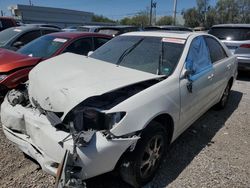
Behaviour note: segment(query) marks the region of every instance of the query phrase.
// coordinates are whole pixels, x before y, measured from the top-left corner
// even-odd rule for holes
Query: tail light
[[[250,48],[250,44],[243,44],[239,46],[242,48]]]

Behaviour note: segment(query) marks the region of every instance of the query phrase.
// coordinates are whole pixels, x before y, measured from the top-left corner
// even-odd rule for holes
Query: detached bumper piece
[[[81,167],[77,166],[76,167],[75,161],[78,160],[77,155],[76,157],[73,153],[72,155],[67,149],[63,158],[63,159],[58,168],[56,179],[56,188],[86,188],[86,184],[80,177],[79,179],[80,172],[82,169]]]

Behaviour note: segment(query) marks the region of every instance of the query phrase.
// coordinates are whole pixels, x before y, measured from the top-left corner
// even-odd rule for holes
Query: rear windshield
[[[4,46],[10,39],[17,35],[21,32],[22,32],[22,30],[17,28],[9,28],[7,29],[6,29],[0,32],[0,46]]]
[[[244,40],[250,40],[250,28],[240,28],[222,27],[214,27],[209,30],[209,34],[211,34],[222,40],[235,40],[239,41]]]

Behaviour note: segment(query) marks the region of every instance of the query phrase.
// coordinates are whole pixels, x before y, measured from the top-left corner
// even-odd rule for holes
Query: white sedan
[[[58,177],[57,185],[62,187],[66,185],[77,186],[82,186],[84,180],[113,170],[118,169],[123,179],[134,187],[139,187],[152,179],[159,166],[168,147],[178,136],[211,107],[224,108],[227,103],[231,88],[237,74],[237,60],[218,39],[210,35],[188,32],[133,32],[116,37],[98,49],[88,57],[67,53],[47,60],[39,64],[29,74],[29,85],[9,92],[1,106],[1,119],[4,132],[7,138],[16,144],[24,153],[37,161],[41,166],[43,170]]]

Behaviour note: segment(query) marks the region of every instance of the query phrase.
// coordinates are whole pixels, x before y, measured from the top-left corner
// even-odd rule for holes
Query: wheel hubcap
[[[158,135],[151,138],[151,139],[148,143],[144,151],[140,167],[140,172],[142,177],[145,178],[151,175],[157,167],[160,161],[160,159],[163,153],[164,142],[162,136]]]
[[[229,86],[227,86],[223,94],[222,101],[223,106],[226,102],[228,98],[229,92]]]

